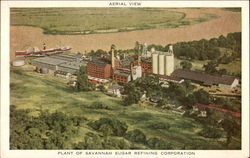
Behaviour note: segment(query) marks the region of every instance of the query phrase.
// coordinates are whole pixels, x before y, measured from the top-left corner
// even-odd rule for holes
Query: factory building
[[[170,76],[171,74],[174,70],[174,56],[172,47],[171,45],[168,52],[164,52],[156,51],[153,49],[151,50],[152,54],[152,70],[153,74],[166,75]]]
[[[147,73],[151,74],[152,72],[152,61],[144,60],[141,62],[142,72],[143,73]]]
[[[50,70],[57,71],[57,70],[75,75],[78,71],[81,65],[86,66],[86,62],[82,61],[81,58],[81,54],[60,54],[56,55],[37,58],[31,60],[31,64],[37,67],[35,68],[40,71],[40,70],[44,69],[43,70],[47,69],[47,71]]]
[[[87,65],[87,73],[89,76],[103,79],[106,79],[111,77],[111,64],[110,64],[107,62],[99,60],[93,60],[95,61],[90,61]]]
[[[67,61],[60,59],[48,57],[40,57],[42,58],[38,58],[31,60],[31,64],[37,67],[38,68],[46,68],[52,70],[58,70],[58,65],[63,64],[61,63],[66,63]]]
[[[114,80],[120,83],[126,83],[130,81],[131,81],[131,70],[126,68],[117,68],[114,72],[112,78]]]
[[[137,78],[141,78],[142,76],[142,69],[140,65],[135,65],[137,66],[131,66],[131,74],[132,80],[136,80]]]
[[[179,77],[169,76],[163,75],[159,75],[159,80],[164,83],[171,82],[177,83],[181,83],[184,82],[184,79],[178,78]]]
[[[84,62],[65,62],[67,63],[63,63],[59,65],[58,66],[57,70],[70,73],[71,74],[76,75],[79,70],[79,69],[81,65],[86,65],[82,63]]]
[[[135,56],[131,56],[123,59],[124,60],[120,60],[118,59],[120,58],[115,56],[114,47],[111,47],[111,54],[108,58],[100,57],[94,60],[89,62],[87,65],[87,73],[89,77],[91,77],[92,78],[88,80],[93,83],[97,84],[101,83],[97,80],[100,79],[108,79],[110,78],[117,82],[122,83],[126,83],[132,80],[134,80],[141,77],[142,75],[142,68],[139,61],[136,61],[136,60]]]
[[[197,83],[201,85],[209,86],[216,85],[222,88],[232,88],[236,87],[239,83],[239,80],[236,78],[232,76],[226,76],[214,75],[208,74],[202,71],[195,71],[183,69],[176,69],[172,74],[172,76],[177,77],[184,79],[190,80],[195,83]]]
[[[88,81],[95,84],[103,85],[109,82],[109,80],[100,78],[92,77],[93,76],[88,76]]]

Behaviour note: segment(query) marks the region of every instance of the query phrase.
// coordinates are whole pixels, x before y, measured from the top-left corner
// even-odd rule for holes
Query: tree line
[[[204,39],[185,42],[178,42],[174,44],[173,43],[174,55],[178,58],[182,59],[195,60],[213,60],[218,59],[222,63],[228,63],[230,60],[241,57],[241,32],[235,32],[233,33],[228,33],[227,36],[222,35],[217,38],[212,38],[208,40]],[[152,44],[152,45],[147,46],[149,51],[153,46],[156,50],[167,52],[169,48],[169,44],[165,46]],[[221,52],[219,48],[226,48],[232,51],[232,54],[221,54]],[[223,55],[222,57],[220,56]]]
[[[147,139],[146,135],[139,129],[130,130],[128,131],[129,126],[125,123],[115,118],[104,117],[99,119],[95,121],[91,121],[81,116],[70,116],[61,112],[56,112],[50,113],[47,111],[39,111],[38,116],[31,116],[30,114],[31,110],[17,110],[15,106],[11,104],[10,111],[10,149],[14,150],[37,149],[89,149],[139,149],[171,149],[171,145],[165,141],[162,140],[156,137],[154,137]],[[91,128],[95,131],[86,133],[80,142],[76,143],[72,142],[72,139],[79,136],[80,132],[80,127]],[[167,126],[159,125],[153,128],[170,128]]]

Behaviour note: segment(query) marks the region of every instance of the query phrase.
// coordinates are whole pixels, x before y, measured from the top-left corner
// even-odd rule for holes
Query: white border
[[[12,7],[109,7],[110,1],[25,1],[2,1],[1,4],[1,158],[44,158],[51,157],[55,158],[68,157],[76,158],[89,157],[116,157],[114,156],[102,155],[88,156],[84,155],[78,156],[77,155],[71,156],[63,156],[57,155],[58,150],[9,150],[9,52],[10,41],[9,32],[9,8]],[[158,157],[177,158],[181,157],[186,158],[245,158],[249,157],[249,2],[247,1],[184,1],[138,1],[143,5],[140,7],[242,7],[242,41],[243,45],[242,50],[242,150],[195,150],[196,156],[190,155],[183,156],[177,155],[161,155],[153,156],[155,155],[145,156],[147,155],[134,156],[135,157],[151,157],[149,158]],[[125,156],[120,155],[119,158],[128,157],[133,157],[133,156],[123,155]],[[186,150],[182,152],[187,152],[191,150]],[[157,150],[160,154],[160,150]]]

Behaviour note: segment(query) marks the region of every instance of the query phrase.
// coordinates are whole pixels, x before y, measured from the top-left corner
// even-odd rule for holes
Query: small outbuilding
[[[117,84],[114,84],[108,87],[108,93],[111,94],[118,96],[116,97],[121,97],[121,91],[123,87]]]

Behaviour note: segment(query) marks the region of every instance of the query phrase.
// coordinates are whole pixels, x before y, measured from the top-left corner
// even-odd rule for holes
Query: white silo
[[[165,66],[164,62],[165,58],[164,60],[165,55],[163,54],[159,54],[159,64],[158,68],[159,72],[157,72],[161,75],[164,75],[165,74],[164,69],[165,69],[164,66],[165,68],[164,64]]]
[[[150,53],[154,53],[155,52],[155,48],[153,46],[150,51],[152,52]]]
[[[173,53],[169,53],[165,55],[165,75],[169,75],[167,76],[171,75],[171,74],[174,70],[174,57]]]
[[[154,74],[158,74],[158,53],[152,53],[152,66],[153,72]]]
[[[172,54],[173,50],[173,45],[170,45],[169,48],[169,52],[171,52]]]

